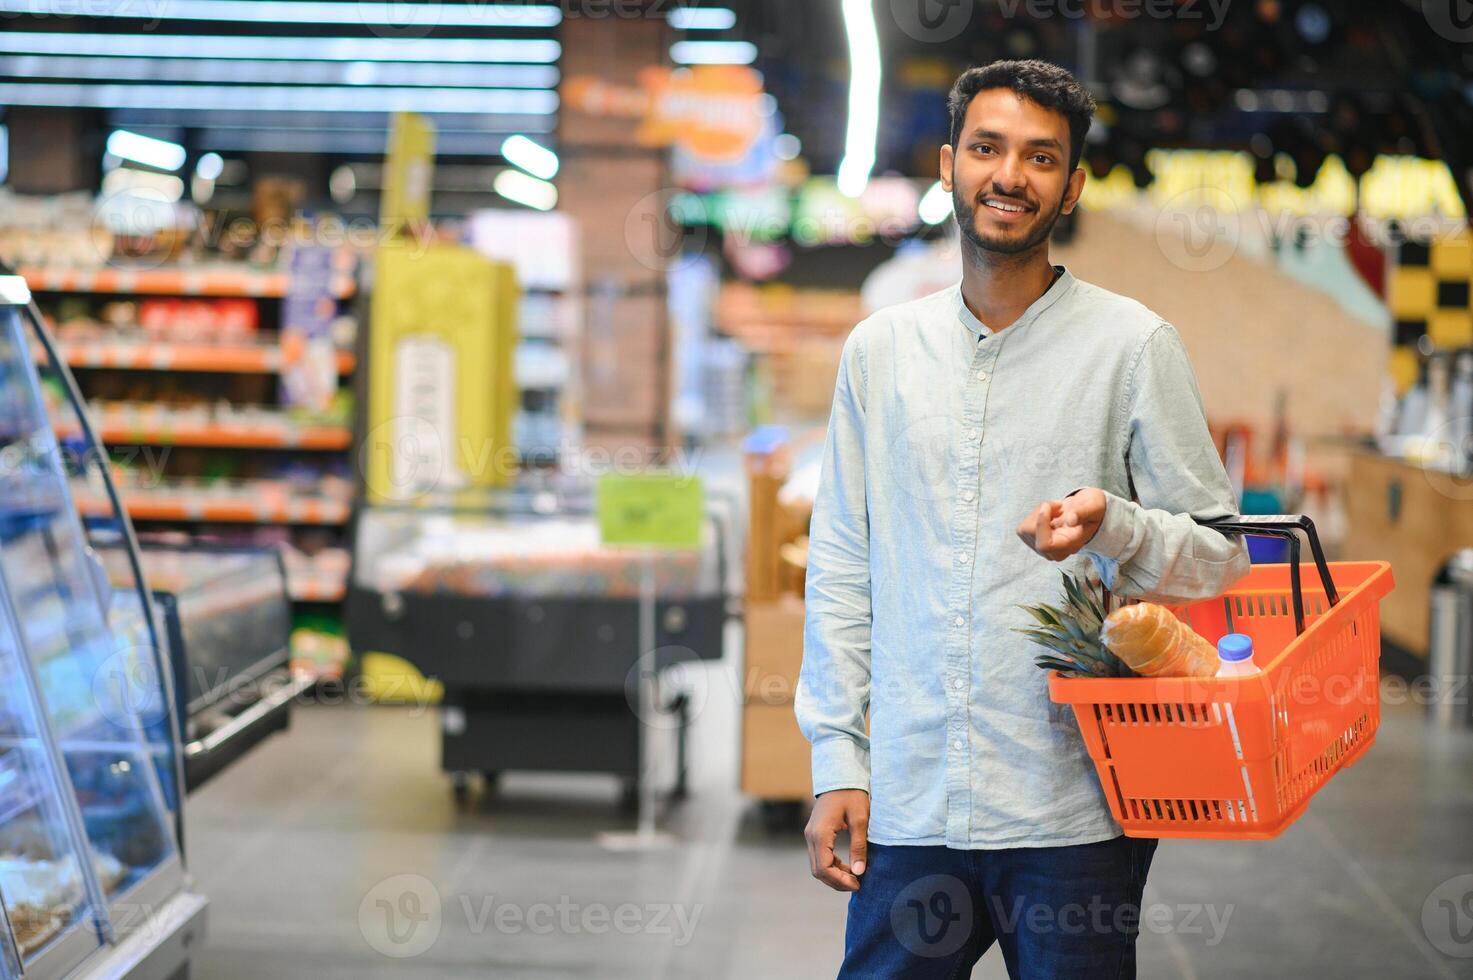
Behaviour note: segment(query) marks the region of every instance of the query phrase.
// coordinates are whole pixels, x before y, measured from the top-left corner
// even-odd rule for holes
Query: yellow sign
[[[666,549],[696,549],[700,548],[704,509],[703,486],[699,478],[678,476],[673,474],[641,474],[637,475],[606,475],[597,483],[597,514],[603,543],[607,545],[632,546]]]
[[[379,502],[406,502],[461,489],[505,485],[514,477],[519,465],[510,427],[516,405],[513,359],[517,339],[516,318],[518,288],[511,268],[463,246],[436,243],[421,253],[402,243],[387,243],[377,253],[371,319],[367,433],[361,451],[367,498]]]
[[[380,217],[381,228],[397,230],[427,222],[434,164],[435,127],[429,120],[415,113],[401,112],[394,115],[385,165]]]

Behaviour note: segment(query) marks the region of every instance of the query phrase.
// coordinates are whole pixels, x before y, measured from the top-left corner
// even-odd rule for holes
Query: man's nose
[[[1019,196],[1024,186],[1024,179],[1021,161],[1011,156],[1005,156],[1000,162],[993,175],[994,189],[997,193]]]

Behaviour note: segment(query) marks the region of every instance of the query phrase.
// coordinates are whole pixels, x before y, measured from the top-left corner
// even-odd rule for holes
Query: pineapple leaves
[[[1061,572],[1064,593],[1062,608],[1044,603],[1020,606],[1039,624],[1035,627],[1012,629],[1049,650],[1036,656],[1035,664],[1043,669],[1059,671],[1067,676],[1086,677],[1136,676],[1129,668],[1103,645],[1100,634],[1105,615],[1103,597],[1094,586],[1065,572]]]

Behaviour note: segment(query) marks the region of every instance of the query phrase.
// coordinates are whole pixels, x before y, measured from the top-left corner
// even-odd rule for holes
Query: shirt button
[[[963,564],[966,564],[970,562],[970,555],[963,553],[958,556],[958,560]]]
[[[968,489],[961,494],[963,500],[970,503],[974,498],[974,493]]]
[[[963,617],[957,616],[954,620],[954,625],[959,627],[964,625],[965,621]]]
[[[986,381],[988,377],[987,372],[983,371],[979,371],[976,375],[977,380],[982,381]]]
[[[952,748],[959,751],[963,749],[963,742],[958,739],[952,741]]]
[[[963,687],[964,681],[960,678],[955,678],[952,682],[953,688],[959,690]]]

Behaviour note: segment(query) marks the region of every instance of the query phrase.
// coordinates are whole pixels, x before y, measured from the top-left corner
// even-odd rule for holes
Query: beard
[[[1005,255],[1019,255],[1033,250],[1046,242],[1060,216],[1063,202],[1063,195],[1048,212],[1041,205],[1032,225],[1023,235],[1016,237],[986,236],[977,229],[977,209],[981,206],[976,198],[970,202],[965,201],[953,184],[954,211],[963,241],[976,251],[982,251]],[[993,191],[1000,196],[1008,196],[999,191]]]

